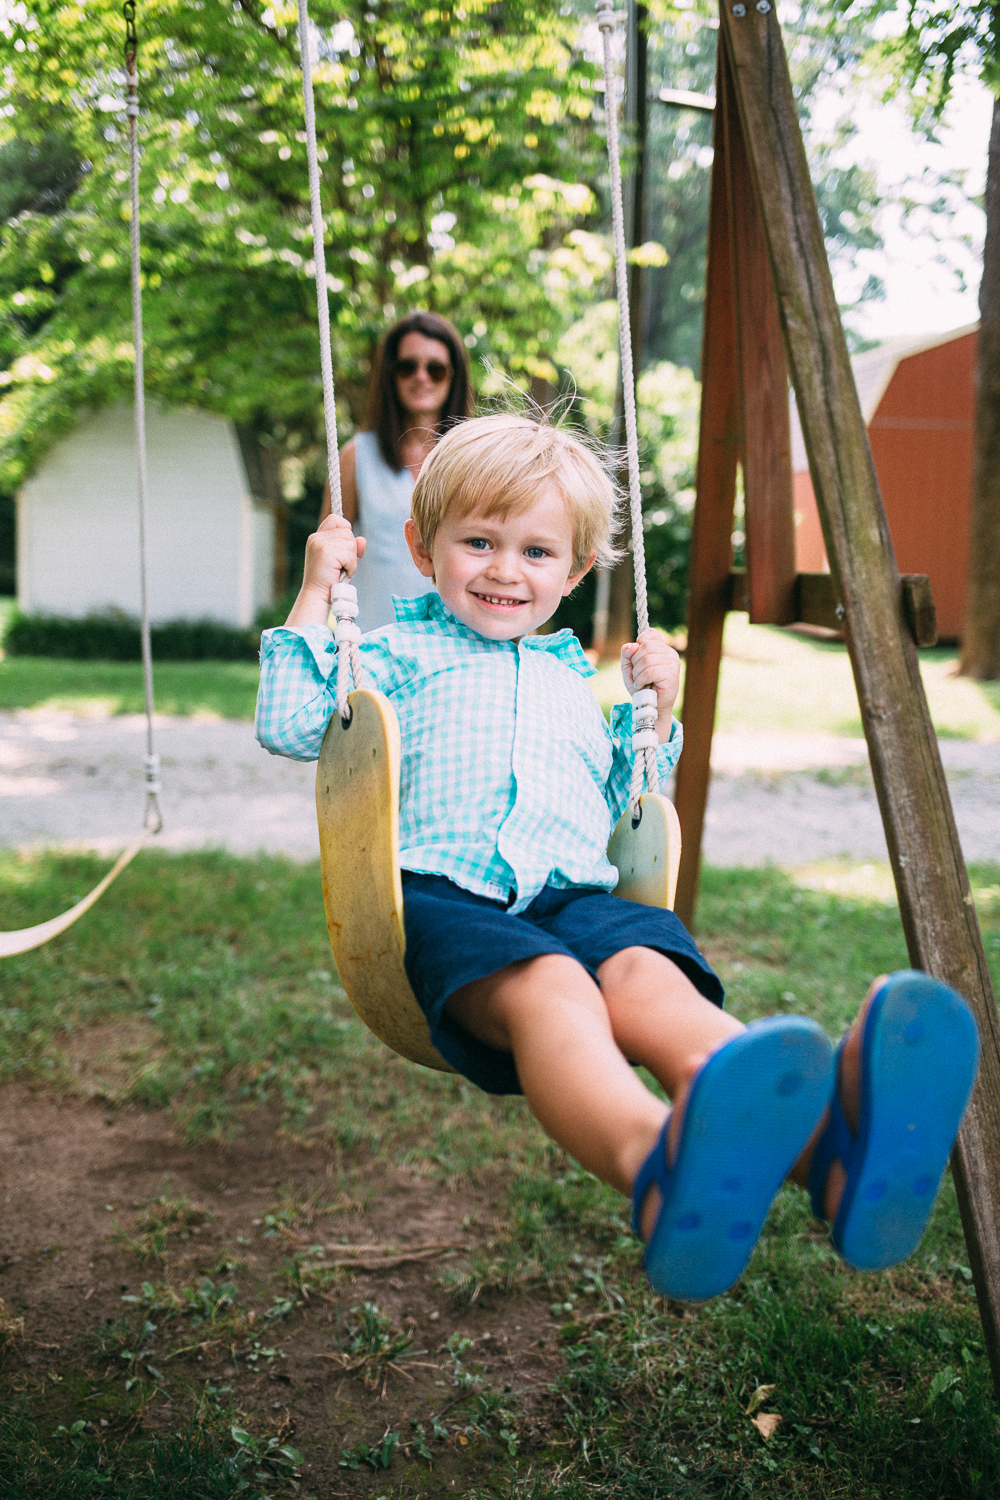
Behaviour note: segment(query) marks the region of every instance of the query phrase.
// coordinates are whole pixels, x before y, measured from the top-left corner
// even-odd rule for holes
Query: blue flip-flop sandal
[[[832,1161],[840,1159],[847,1181],[831,1232],[833,1243],[847,1262],[859,1270],[882,1270],[910,1256],[921,1238],[976,1076],[979,1052],[978,1028],[966,1002],[950,987],[919,971],[905,970],[892,974],[879,986],[865,1015],[861,1040],[861,1097],[858,1135],[853,1135],[845,1119],[836,1086],[831,1097],[829,1119],[817,1143],[810,1168],[809,1186],[814,1213],[824,1220],[824,1191]],[[838,1047],[838,1064],[847,1038]]]
[[[650,1186],[657,1185],[663,1201],[645,1250],[644,1265],[651,1284],[660,1294],[681,1300],[703,1301],[724,1291],[736,1281],[748,1261],[776,1193],[816,1127],[829,1101],[834,1059],[830,1042],[817,1024],[801,1017],[773,1017],[755,1022],[710,1056],[693,1079],[685,1100],[676,1157],[672,1165],[667,1162],[667,1124],[639,1171],[633,1189],[633,1226],[639,1234],[641,1209]]]

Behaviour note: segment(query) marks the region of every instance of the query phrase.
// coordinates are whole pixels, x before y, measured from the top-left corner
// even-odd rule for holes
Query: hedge
[[[14,613],[3,640],[4,650],[11,655],[118,661],[139,661],[141,657],[140,625],[135,619],[116,615],[93,615],[78,619],[49,615],[25,615]],[[194,621],[178,620],[151,627],[152,654],[155,660],[256,660],[259,652],[260,628],[236,628],[208,619]]]

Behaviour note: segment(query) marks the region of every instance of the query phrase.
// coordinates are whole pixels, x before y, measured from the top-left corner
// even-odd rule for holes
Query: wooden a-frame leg
[[[951,1161],[994,1383],[1000,1397],[1000,1022],[936,739],[931,725],[915,647],[905,621],[901,586],[834,292],[777,17],[772,7],[739,6],[720,8],[720,40],[731,60],[735,92],[753,173],[827,553],[845,611],[845,630],[911,963],[953,985],[971,1003],[983,1041],[980,1071]]]
[[[683,702],[684,749],[678,765],[675,803],[682,829],[684,843],[674,909],[689,928],[692,924],[698,884],[701,845],[710,774],[710,763],[724,625],[729,596],[736,469],[740,437],[736,361],[735,320],[725,147],[719,111],[715,123],[715,155],[712,172],[706,300],[703,341],[702,394],[696,504],[694,513],[689,571],[688,633]]]
[[[745,518],[745,550],[750,622],[785,625],[794,621],[796,572],[789,402],[789,373],[771,268],[725,47],[719,46],[717,109],[721,109],[724,134],[736,330],[738,385],[740,391]]]

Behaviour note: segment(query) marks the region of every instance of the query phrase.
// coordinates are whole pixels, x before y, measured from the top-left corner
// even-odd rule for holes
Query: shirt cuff
[[[312,657],[319,676],[325,681],[334,669],[336,661],[336,645],[331,631],[326,626],[311,625],[302,627],[279,626],[263,631],[261,636],[260,657],[262,664],[270,657],[295,648],[296,642],[300,641]]]

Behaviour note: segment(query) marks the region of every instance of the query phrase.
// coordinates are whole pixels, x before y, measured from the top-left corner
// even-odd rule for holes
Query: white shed
[[[273,600],[276,531],[274,506],[254,494],[234,424],[218,416],[195,410],[163,410],[151,404],[147,409],[148,520],[148,589],[151,622],[208,618],[241,628],[250,625],[259,609]],[[115,608],[135,617],[140,613],[137,484],[133,414],[128,407],[112,407],[82,417],[75,430],[53,447],[17,496],[17,586],[20,611],[76,617]]]

